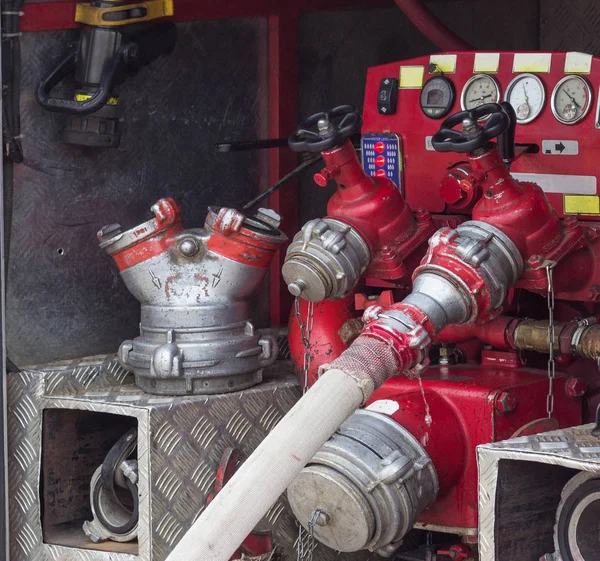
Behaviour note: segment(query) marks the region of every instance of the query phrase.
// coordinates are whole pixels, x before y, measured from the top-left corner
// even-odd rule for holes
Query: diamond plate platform
[[[8,377],[8,441],[10,509],[10,560],[18,561],[163,561],[204,508],[207,496],[211,492],[222,453],[228,447],[235,446],[248,456],[298,399],[300,393],[289,363],[283,361],[265,370],[265,382],[250,390],[226,395],[187,397],[161,397],[145,394],[135,387],[131,376],[110,355],[35,368]],[[52,519],[59,522],[64,513],[88,508],[89,479],[94,463],[81,461],[82,454],[92,454],[94,449],[81,433],[101,427],[99,414],[117,415],[130,424],[137,422],[140,507],[139,537],[136,551],[132,544],[119,551],[114,544],[95,546],[81,532],[67,544],[42,533],[42,520]],[[294,561],[298,526],[283,495],[266,515],[259,528],[272,530],[273,540],[284,560]],[[320,561],[376,561],[382,558],[370,553],[340,554],[319,545],[314,558]],[[66,431],[83,440],[81,444],[64,443],[69,453],[56,461],[62,441],[55,439]],[[57,484],[56,477],[70,478],[69,485]],[[68,428],[73,415],[78,419],[76,427]],[[42,451],[42,442],[51,442],[51,449]],[[57,465],[52,469],[43,467],[52,460]],[[79,531],[79,520],[69,532]],[[73,464],[81,465],[82,474]]]
[[[600,3],[595,0],[544,0],[539,2],[540,16],[540,49],[550,51],[578,51],[598,55],[600,51]]]
[[[585,471],[600,474],[600,438],[593,436],[590,431],[596,426],[592,424],[480,446],[477,452],[479,475],[479,533],[480,561],[513,561],[517,559],[538,559],[542,554],[554,551],[552,536],[556,509],[560,501],[560,494],[566,482],[578,472]]]

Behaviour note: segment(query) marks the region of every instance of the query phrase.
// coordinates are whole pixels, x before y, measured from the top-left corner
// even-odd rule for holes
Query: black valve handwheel
[[[498,104],[486,104],[473,109],[453,114],[443,122],[439,131],[432,136],[432,147],[439,152],[448,152],[467,153],[485,147],[489,141],[507,131],[511,125],[510,117],[504,109]],[[473,121],[475,129],[471,132],[466,132],[453,128],[461,124],[466,120]],[[477,124],[480,118],[490,116],[483,124]]]
[[[354,106],[348,105],[342,105],[325,112],[315,114],[302,121],[296,130],[290,137],[288,141],[289,147],[295,152],[320,152],[331,149],[340,145],[347,139],[359,131],[362,125],[362,118]],[[329,122],[328,131],[319,131],[318,126],[319,121]]]

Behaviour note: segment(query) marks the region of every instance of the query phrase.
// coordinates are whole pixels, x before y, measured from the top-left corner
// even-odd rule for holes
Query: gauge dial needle
[[[469,102],[473,102],[483,100],[490,97],[494,97],[493,96],[492,94],[487,94],[489,95],[482,96],[478,98],[473,98],[469,100]]]
[[[525,97],[525,100],[527,103],[529,98],[528,98],[525,86],[525,85],[524,81],[522,84]]]
[[[574,97],[569,94],[565,89],[564,92],[569,98],[573,104],[574,105],[575,105],[577,109],[581,109],[581,107],[576,101]]]

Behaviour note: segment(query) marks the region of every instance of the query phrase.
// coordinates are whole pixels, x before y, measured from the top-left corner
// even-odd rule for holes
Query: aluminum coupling
[[[413,274],[413,292],[402,301],[419,309],[429,317],[438,333],[445,325],[489,321],[500,312],[508,291],[523,274],[523,263],[521,255],[515,244],[500,230],[484,222],[478,221],[468,221],[454,229],[442,228],[430,239],[428,251],[420,265]]]
[[[342,298],[351,292],[370,263],[370,247],[356,229],[340,220],[329,218],[308,221],[294,238],[288,249],[282,272],[285,281],[291,294],[316,303],[327,298],[333,300]]]
[[[164,395],[209,394],[237,391],[253,386],[262,380],[262,369],[276,360],[278,351],[275,339],[256,330],[251,321],[251,303],[266,275],[275,252],[288,238],[278,229],[279,217],[273,211],[261,209],[255,217],[248,217],[234,209],[209,207],[204,229],[184,230],[177,205],[172,199],[161,199],[152,208],[156,218],[123,233],[118,225],[107,226],[99,232],[100,244],[113,258],[128,289],[141,303],[140,337],[122,342],[118,354],[120,363],[135,374],[137,385],[148,393]]]
[[[345,422],[317,453],[289,486],[287,493],[292,510],[300,523],[307,529],[312,530],[316,539],[336,551],[349,552],[368,550],[384,557],[391,557],[401,544],[403,538],[413,527],[419,514],[435,502],[439,489],[437,473],[429,456],[415,437],[405,428],[384,414],[366,410],[359,410]]]

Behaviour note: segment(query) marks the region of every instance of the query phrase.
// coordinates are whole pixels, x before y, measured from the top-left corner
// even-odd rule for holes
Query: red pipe
[[[447,325],[436,337],[437,342],[442,343],[461,343],[476,339],[485,344],[490,345],[498,349],[507,350],[511,350],[515,348],[513,338],[514,331],[521,319],[504,316],[500,316],[482,325],[473,324]]]
[[[396,4],[422,34],[440,49],[446,51],[450,51],[473,50],[473,47],[455,34],[443,24],[424,6],[420,0],[394,0]]]

